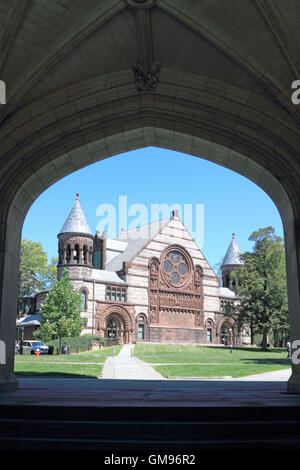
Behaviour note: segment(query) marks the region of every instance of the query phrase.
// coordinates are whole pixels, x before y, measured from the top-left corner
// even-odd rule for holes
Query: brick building
[[[242,263],[239,259],[240,252],[234,238],[230,244],[222,265],[223,286],[183,223],[175,210],[170,218],[127,231],[122,231],[117,239],[108,239],[105,232],[92,234],[77,194],[77,198],[58,236],[59,261],[58,266],[58,278],[60,278],[64,269],[68,268],[73,286],[81,293],[82,303],[81,315],[84,320],[84,333],[117,339],[121,342],[161,342],[207,344],[235,344],[237,340],[231,324],[222,314],[227,302],[233,303],[237,301],[230,278],[230,271]],[[249,343],[249,332],[244,332],[241,342],[245,344]],[[38,293],[36,300],[37,307],[41,304]]]

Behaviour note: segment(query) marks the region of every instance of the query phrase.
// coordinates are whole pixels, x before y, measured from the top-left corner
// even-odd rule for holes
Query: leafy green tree
[[[44,290],[47,290],[51,288],[56,281],[57,279],[57,268],[58,258],[53,256],[47,266],[47,270],[46,275],[44,279]]]
[[[214,265],[213,268],[214,271],[216,275],[220,277],[222,276],[222,272],[221,268],[223,260],[223,257],[222,257],[219,262]]]
[[[244,264],[234,270],[231,277],[235,280],[237,287],[236,291],[240,299],[238,308],[226,313],[229,315],[240,315],[242,323],[251,325],[253,332],[262,334],[262,348],[267,350],[268,335],[270,331],[276,331],[288,329],[288,313],[287,290],[285,263],[285,256],[283,239],[276,235],[273,227],[266,227],[252,233],[248,240],[254,241],[254,246],[252,254],[248,252],[242,255]]]
[[[47,253],[43,250],[41,243],[25,239],[21,240],[21,256],[19,282],[19,300],[21,301],[23,297],[31,297],[43,290],[48,290],[55,281],[56,277],[56,267],[57,259],[53,257],[51,261],[48,265]]]
[[[40,314],[42,320],[40,328],[36,332],[35,337],[45,342],[49,341],[51,339],[60,339],[66,337],[80,336],[83,326],[83,322],[80,317],[81,307],[81,296],[74,288],[70,281],[68,269],[65,269],[60,280],[57,280],[50,291],[47,295],[44,303],[41,307]]]

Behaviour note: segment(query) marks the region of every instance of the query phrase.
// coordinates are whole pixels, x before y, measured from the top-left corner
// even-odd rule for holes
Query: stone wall
[[[206,344],[206,334],[205,330],[196,329],[188,328],[170,328],[158,327],[150,326],[149,333],[149,342],[180,343]]]

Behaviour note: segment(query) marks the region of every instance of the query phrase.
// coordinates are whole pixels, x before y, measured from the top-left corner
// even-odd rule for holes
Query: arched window
[[[88,264],[88,259],[86,258],[88,258],[87,254],[88,256],[88,247],[85,245],[84,244],[83,251],[83,260],[84,264]]]
[[[208,319],[206,322],[205,326],[206,330],[206,339],[207,343],[212,343],[213,341],[213,330],[214,324],[212,319]]]
[[[77,244],[75,245],[74,258],[74,263],[77,264],[79,263],[79,255],[80,257],[79,250],[79,245]]]
[[[87,294],[86,290],[82,290],[81,293],[81,310],[87,310]]]
[[[147,320],[146,316],[142,313],[138,315],[136,319],[137,323],[137,339],[140,340],[144,340],[145,338],[145,324],[147,321]]]
[[[205,327],[206,327],[206,339],[207,343],[212,343],[213,339],[213,321],[211,319],[207,319]]]
[[[67,245],[66,260],[69,265],[71,258],[71,248],[70,244]]]

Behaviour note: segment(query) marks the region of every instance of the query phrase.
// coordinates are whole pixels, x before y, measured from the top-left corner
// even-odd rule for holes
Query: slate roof
[[[235,292],[228,288],[224,287],[220,287],[220,297],[223,298],[227,298],[234,299],[236,297]]]
[[[169,223],[173,219],[168,218],[149,224],[133,229],[126,231],[120,233],[117,240],[127,241],[127,246],[123,253],[122,253],[112,260],[106,267],[106,271],[117,271],[122,270],[123,262],[127,262],[131,261],[144,246],[159,233],[159,231]]]
[[[233,234],[232,240],[229,246],[221,266],[232,265],[240,265],[244,264],[240,257],[242,253],[241,252],[237,244],[235,239],[235,235]]]
[[[83,233],[93,235],[88,223],[85,215],[77,195],[76,200],[64,224],[59,233],[59,234],[66,233]]]
[[[109,271],[105,270],[93,269],[92,279],[96,280],[101,281],[105,283],[118,284],[123,284],[127,285],[125,281],[118,276],[116,272]]]

